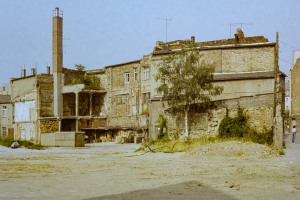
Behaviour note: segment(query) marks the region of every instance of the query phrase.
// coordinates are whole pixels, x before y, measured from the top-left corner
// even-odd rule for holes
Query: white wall
[[[27,101],[23,102],[16,102],[15,105],[15,122],[28,122],[36,120],[36,113],[34,112],[35,108],[35,101]]]

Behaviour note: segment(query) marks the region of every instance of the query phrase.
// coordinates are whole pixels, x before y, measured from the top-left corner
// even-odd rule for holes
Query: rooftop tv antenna
[[[165,26],[165,30],[166,34],[165,32],[166,36],[166,43],[168,41],[168,37],[167,39],[168,33],[168,21],[171,21],[173,19],[165,18],[157,18],[160,20],[165,20],[166,25]]]
[[[238,26],[242,31],[243,29],[243,24],[244,26],[247,25],[253,25],[251,23],[237,22],[239,23],[235,23],[223,24],[224,25],[228,25],[230,30],[230,33],[229,38],[231,38],[231,31],[233,26]]]

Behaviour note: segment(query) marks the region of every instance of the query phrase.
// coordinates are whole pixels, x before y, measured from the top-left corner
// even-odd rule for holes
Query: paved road
[[[286,133],[284,138],[286,147],[285,152],[286,156],[292,161],[290,162],[299,162],[300,164],[300,135],[298,132],[296,135],[296,139],[294,145],[292,142],[292,134],[288,133]]]

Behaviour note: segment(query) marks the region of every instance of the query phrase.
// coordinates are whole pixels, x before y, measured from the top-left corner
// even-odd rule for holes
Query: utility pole
[[[165,20],[165,24],[166,22],[165,26],[165,30],[166,34],[165,32],[166,36],[166,43],[168,40],[168,21],[171,21],[173,19],[166,18],[162,19],[164,18],[157,18],[160,20]]]

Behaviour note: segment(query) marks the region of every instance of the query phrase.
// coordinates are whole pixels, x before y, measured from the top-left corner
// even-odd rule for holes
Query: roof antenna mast
[[[157,18],[160,20],[165,20],[166,25],[165,26],[165,30],[166,34],[165,32],[166,36],[166,43],[168,40],[168,36],[167,38],[168,34],[168,21],[171,21],[173,19],[165,18]]]
[[[231,38],[231,31],[233,26],[239,26],[241,30],[243,29],[243,25],[253,25],[250,23],[238,22],[240,23],[236,23],[222,24],[225,25],[229,25],[230,33],[229,38]]]

